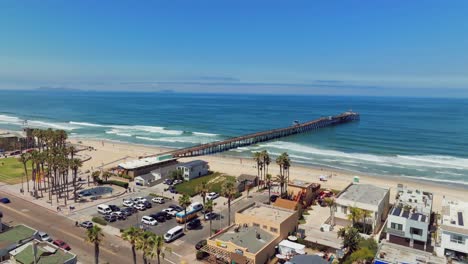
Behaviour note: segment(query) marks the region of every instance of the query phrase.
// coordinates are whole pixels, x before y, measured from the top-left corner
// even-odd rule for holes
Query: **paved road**
[[[94,263],[94,247],[90,244],[84,242],[85,236],[85,229],[74,226],[74,222],[66,217],[62,216],[38,206],[32,203],[13,196],[0,191],[0,197],[8,196],[12,203],[5,205],[0,203],[0,209],[4,215],[3,222],[8,225],[25,224],[38,230],[46,232],[54,239],[61,239],[67,242],[72,247],[72,252],[78,255],[78,259],[80,263]],[[120,239],[107,235],[101,244],[100,259],[100,263],[133,263],[131,250],[128,244]],[[179,262],[177,254],[168,254],[164,262],[173,264]],[[138,256],[138,262],[141,263],[141,256]]]

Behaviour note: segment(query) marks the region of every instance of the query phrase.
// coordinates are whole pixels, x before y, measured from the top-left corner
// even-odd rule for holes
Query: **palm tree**
[[[277,174],[275,181],[279,183],[280,187],[280,197],[283,197],[284,191],[284,187],[286,183],[286,176],[285,178],[284,174],[279,174],[278,176]]]
[[[100,227],[96,225],[93,226],[93,227],[87,230],[87,235],[85,239],[86,242],[94,244],[95,252],[95,264],[98,264],[99,262],[99,245],[104,235]]]
[[[271,162],[271,159],[267,151],[268,150],[263,150],[262,153],[263,162],[264,170],[264,177],[263,177],[265,181],[264,180],[264,184],[266,184],[266,178],[268,174],[268,168]]]
[[[260,182],[262,179],[261,173],[263,168],[263,159],[262,152],[254,152],[253,155],[253,157],[257,164],[257,176],[259,179]],[[260,186],[257,187],[260,188]]]
[[[150,258],[154,257],[153,245],[154,241],[155,234],[149,231],[143,231],[137,239],[136,244],[136,249],[137,249],[142,252],[143,264],[147,264],[148,260],[148,258]]]
[[[362,210],[362,215],[361,215],[363,222],[363,232],[366,233],[367,233],[367,222],[369,221],[367,221],[371,216],[372,218],[372,212],[368,210]]]
[[[268,195],[269,199],[268,200],[269,204],[271,204],[271,200],[270,199],[271,195],[271,191],[272,175],[270,174],[266,174],[266,178],[265,176],[267,187],[268,185]]]
[[[335,199],[328,197],[324,199],[324,201],[329,208],[330,208],[330,212],[331,226],[334,226],[334,211],[336,207],[336,203]]]
[[[347,217],[348,217],[348,220],[352,221],[352,224],[354,228],[354,226],[358,220],[362,218],[362,210],[360,208],[354,207],[349,207],[350,212],[349,213]]]
[[[343,239],[343,247],[348,249],[348,253],[350,254],[354,252],[359,249],[359,242],[361,241],[361,237],[358,230],[356,228],[352,227],[344,227],[340,229],[339,229],[337,233],[338,237]]]
[[[186,222],[187,212],[187,208],[191,203],[190,195],[189,197],[187,194],[182,194],[184,195],[180,196],[178,201],[180,206],[183,208],[184,208],[184,229],[186,232],[186,228],[187,220]]]
[[[77,199],[77,185],[76,181],[77,179],[77,175],[78,167],[79,169],[82,165],[82,161],[79,159],[75,158],[71,160],[71,168],[73,171],[73,185],[74,191],[73,189],[74,195],[74,200],[76,203]]]
[[[213,205],[213,200],[208,200],[204,207],[205,207],[205,212],[213,212],[214,204]],[[212,219],[210,216],[210,237],[212,234]]]
[[[27,190],[29,194],[29,182],[28,178],[27,163],[29,161],[30,157],[31,156],[27,153],[22,153],[19,159],[19,160],[23,165],[25,174],[24,172],[24,174],[22,178],[22,190],[24,190],[23,181],[24,183],[24,175],[26,176],[27,186]]]
[[[196,192],[198,192],[202,198],[203,202],[203,205],[205,205],[206,198],[206,194],[210,191],[209,190],[207,183],[204,181],[203,180],[196,188]]]
[[[135,227],[131,227],[123,231],[122,236],[123,240],[127,241],[131,244],[133,259],[134,264],[136,264],[137,263],[136,258],[136,244],[138,240],[142,233],[142,229]]]
[[[155,252],[157,257],[157,260],[158,264],[160,264],[160,260],[161,256],[164,260],[165,256],[165,251],[170,252],[172,251],[171,248],[166,247],[165,245],[163,236],[157,235],[156,236],[152,236],[151,243],[152,241],[151,245],[153,249],[153,252]]]
[[[235,186],[233,181],[230,181],[228,180],[223,183],[221,191],[222,195],[228,199],[228,225],[230,225],[231,221],[231,202],[235,197],[238,191]]]

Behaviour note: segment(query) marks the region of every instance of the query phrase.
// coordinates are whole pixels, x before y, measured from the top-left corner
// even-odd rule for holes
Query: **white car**
[[[133,201],[136,203],[143,203],[147,202],[147,199],[143,197],[137,197],[133,198]]]
[[[143,216],[141,220],[142,223],[148,225],[153,225],[151,226],[157,225],[158,222],[153,218],[149,216]]]
[[[156,197],[152,199],[152,202],[162,204],[166,203],[165,202],[164,198],[160,197]]]
[[[175,210],[171,208],[166,208],[168,209],[163,209],[162,211],[167,213],[168,214],[172,216],[175,216],[178,212]]]
[[[43,232],[38,232],[39,238],[41,241],[45,241],[50,242],[52,241],[52,239],[47,233]]]
[[[178,179],[173,181],[173,185],[177,185],[178,184],[183,183],[183,180]]]
[[[219,197],[219,194],[215,192],[211,192],[211,193],[206,194],[206,198],[209,200],[213,200]]]
[[[140,203],[136,204],[134,206],[135,209],[142,211],[146,210],[146,206],[144,204]]]
[[[123,206],[127,207],[131,207],[135,204],[130,200],[124,200],[123,202]]]

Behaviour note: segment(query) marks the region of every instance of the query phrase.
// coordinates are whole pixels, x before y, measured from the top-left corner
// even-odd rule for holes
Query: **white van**
[[[177,226],[166,232],[168,233],[164,234],[164,238],[165,242],[170,242],[180,237],[184,234],[183,229],[181,226]]]
[[[203,205],[199,202],[195,202],[190,205],[190,207],[193,209],[191,210],[200,211],[203,209]]]
[[[108,205],[104,204],[100,204],[102,205],[98,205],[97,208],[98,213],[106,215],[111,213],[112,212],[111,208]]]

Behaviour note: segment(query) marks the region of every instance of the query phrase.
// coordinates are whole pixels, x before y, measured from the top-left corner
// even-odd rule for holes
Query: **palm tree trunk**
[[[76,190],[77,192],[76,179],[77,173],[77,169],[74,169],[73,184],[74,191],[73,189],[74,195],[73,193],[74,199],[75,204],[77,201]]]
[[[212,220],[210,217],[210,237],[212,234]]]
[[[268,184],[268,191],[269,195],[268,196],[268,201],[270,205],[271,203],[271,199],[270,201],[271,193],[271,184]]]
[[[147,264],[147,260],[145,256],[143,254],[143,263],[146,264]]]
[[[160,264],[160,254],[157,254],[157,260],[158,264]]]
[[[95,264],[99,264],[99,243],[96,242],[95,245]]]
[[[134,264],[138,263],[137,262],[136,257],[137,259],[135,245],[132,245],[132,252],[133,260]]]
[[[231,218],[230,220],[231,216],[231,200],[229,197],[228,202],[228,226],[230,225],[231,221],[230,222]]]

